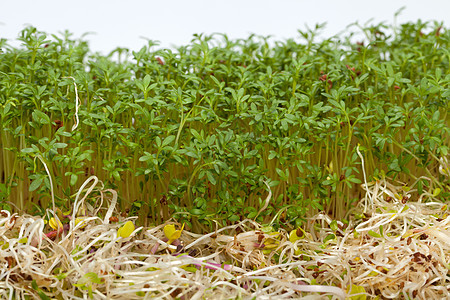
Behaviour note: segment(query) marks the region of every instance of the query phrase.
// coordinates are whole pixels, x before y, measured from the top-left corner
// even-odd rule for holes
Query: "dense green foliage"
[[[154,42],[136,52],[118,48],[107,56],[91,53],[85,40],[71,39],[70,34],[48,36],[31,27],[22,31],[19,38],[23,43],[20,48],[10,47],[5,39],[0,42],[0,102],[1,160],[0,203],[4,209],[13,205],[19,209],[46,209],[50,199],[50,181],[41,159],[49,167],[58,207],[69,207],[76,191],[87,177],[95,174],[105,185],[118,191],[121,207],[157,223],[172,216],[199,229],[216,221],[222,226],[246,217],[262,222],[277,217],[274,223],[283,222],[301,225],[306,217],[322,209],[340,219],[361,198],[363,177],[361,160],[356,152],[357,144],[364,157],[364,166],[368,181],[387,176],[423,191],[439,191],[442,199],[449,198],[449,184],[439,172],[439,160],[448,155],[449,135],[450,31],[435,24],[406,23],[390,31],[383,24],[361,29],[365,36],[365,42],[353,43],[352,35],[315,41],[315,31],[300,32],[301,39],[270,43],[267,38],[254,36],[241,40],[230,40],[224,35],[196,35],[191,44],[175,50],[154,50]],[[268,207],[259,214],[268,193],[265,180],[273,192]]]

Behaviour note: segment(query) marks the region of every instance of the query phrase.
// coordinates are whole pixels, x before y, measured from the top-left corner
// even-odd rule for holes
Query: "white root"
[[[117,238],[117,231],[127,219],[121,219],[117,224],[108,221],[115,213],[117,194],[110,190],[105,191],[97,187],[98,179],[93,176],[86,181],[77,193],[68,231],[53,241],[44,236],[48,227],[40,217],[22,216],[5,211],[0,211],[0,298],[23,297],[35,297],[31,290],[23,288],[24,284],[31,285],[32,279],[40,283],[41,289],[50,297],[56,296],[67,299],[82,299],[88,297],[88,283],[84,288],[78,284],[93,274],[101,281],[90,284],[93,297],[97,299],[183,298],[202,299],[216,298],[269,299],[273,298],[338,299],[359,295],[382,296],[387,298],[412,297],[419,299],[441,299],[448,293],[450,261],[450,218],[446,205],[433,200],[433,196],[411,197],[416,191],[411,189],[407,192],[383,179],[362,185],[367,191],[367,203],[361,203],[360,211],[366,210],[366,220],[349,219],[348,225],[338,221],[339,229],[331,229],[332,218],[322,213],[308,220],[307,230],[315,228],[314,235],[307,231],[305,237],[291,242],[288,231],[264,232],[262,226],[249,219],[201,236],[184,230],[179,238],[182,252],[174,245],[167,243],[163,231],[165,224],[150,228],[136,228],[127,239]],[[104,218],[93,216],[101,207],[84,206],[84,202],[95,188],[110,203]],[[80,213],[88,215],[75,226],[75,220]],[[396,195],[401,194],[408,200],[403,204]],[[355,285],[359,290],[350,292]]]

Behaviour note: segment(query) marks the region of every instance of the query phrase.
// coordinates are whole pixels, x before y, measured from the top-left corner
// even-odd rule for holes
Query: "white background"
[[[374,0],[370,1],[360,0],[314,0],[310,1],[294,0],[229,0],[225,1],[205,0],[146,1],[142,0],[89,0],[74,0],[70,1],[58,0],[0,0],[0,38],[6,38],[13,46],[19,43],[14,41],[25,25],[32,25],[49,34],[68,30],[73,33],[75,38],[79,38],[85,32],[95,32],[86,37],[93,51],[100,51],[105,54],[117,47],[124,47],[133,50],[138,50],[148,43],[142,37],[160,41],[160,47],[169,47],[189,43],[194,33],[211,33],[216,32],[225,33],[231,38],[246,38],[251,33],[265,36],[272,35],[276,41],[288,38],[300,38],[297,29],[306,29],[305,24],[312,28],[316,23],[328,22],[321,36],[330,37],[345,29],[348,24],[358,21],[361,25],[373,18],[372,25],[382,22],[391,25],[394,19],[394,13],[404,6],[407,6],[398,17],[398,23],[421,20],[426,21],[436,20],[444,22],[444,26],[448,27],[450,23],[450,0]]]

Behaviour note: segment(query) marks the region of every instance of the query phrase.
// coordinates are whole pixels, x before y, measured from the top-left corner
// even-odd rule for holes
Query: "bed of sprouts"
[[[77,194],[72,212],[63,213],[58,209],[48,210],[47,220],[36,216],[11,214],[7,210],[0,211],[0,294],[3,299],[167,299],[270,299],[274,298],[333,299],[441,299],[448,297],[450,289],[450,219],[448,205],[432,200],[436,195],[425,192],[419,195],[413,185],[409,187],[383,179],[361,184],[366,193],[364,198],[351,214],[347,225],[322,213],[310,218],[305,227],[287,231],[282,229],[274,230],[270,223],[261,225],[249,219],[204,235],[196,234],[183,230],[184,225],[168,222],[160,226],[134,228],[135,217],[126,218],[116,211],[117,193],[112,190],[104,190],[100,181],[93,175],[83,185]],[[448,174],[448,163],[442,158],[441,173]]]
[[[106,56],[90,53],[86,41],[70,39],[70,33],[50,37],[31,26],[22,31],[19,39],[24,45],[16,49],[0,38],[0,246],[0,299],[351,299],[450,299],[449,161],[450,33],[440,22],[426,23],[419,21],[398,26],[370,25],[360,28],[364,40],[354,43],[354,33],[315,42],[319,25],[314,30],[300,31],[301,42],[291,39],[270,46],[265,36],[233,41],[225,35],[196,35],[188,46],[155,50],[153,41],[138,51],[118,48]]]

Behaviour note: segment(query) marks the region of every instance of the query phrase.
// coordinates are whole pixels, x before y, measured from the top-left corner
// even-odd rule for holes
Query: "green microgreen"
[[[253,35],[246,39],[231,40],[225,35],[195,35],[190,44],[173,49],[157,49],[153,40],[136,52],[120,47],[106,55],[90,52],[86,40],[73,38],[70,33],[49,36],[33,27],[26,28],[18,35],[22,45],[15,48],[2,39],[0,58],[0,142],[2,155],[0,161],[0,207],[41,213],[51,207],[70,208],[80,195],[76,193],[87,179],[94,175],[108,188],[117,191],[117,203],[124,214],[137,215],[143,224],[160,224],[172,217],[196,232],[208,232],[217,226],[226,226],[247,218],[278,228],[283,226],[300,227],[309,217],[323,211],[338,219],[345,219],[362,198],[362,189],[386,178],[416,187],[421,193],[443,201],[448,200],[449,104],[449,32],[439,23],[416,22],[396,25],[392,28],[384,24],[356,26],[365,36],[364,41],[356,42],[351,38],[355,32],[318,41],[316,37],[322,26],[299,32],[300,38],[269,43],[269,38]],[[104,197],[102,193],[87,200],[92,205]]]

